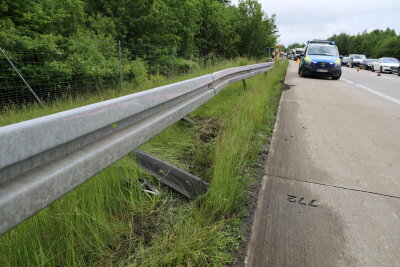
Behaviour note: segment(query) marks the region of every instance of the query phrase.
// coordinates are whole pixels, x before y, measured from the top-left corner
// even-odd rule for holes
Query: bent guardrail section
[[[228,85],[263,72],[267,72],[274,67],[273,63],[262,63],[242,67],[232,68],[184,81],[121,97],[11,125],[0,128],[0,234],[4,233],[53,202],[153,137],[185,116],[212,98]]]

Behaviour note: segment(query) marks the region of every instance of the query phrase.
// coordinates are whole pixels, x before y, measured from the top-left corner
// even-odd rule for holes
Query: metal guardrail
[[[253,65],[227,69],[192,79],[117,98],[31,120],[6,126],[0,128],[0,234],[4,233],[53,202],[176,122],[212,98],[228,85],[263,72],[267,72],[274,67],[273,63],[262,63]]]

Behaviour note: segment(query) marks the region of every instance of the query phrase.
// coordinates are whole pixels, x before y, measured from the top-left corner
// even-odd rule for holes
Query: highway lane
[[[283,92],[262,186],[260,193],[246,259],[246,266],[400,266],[400,105],[355,85],[360,84],[397,100],[396,86],[398,77],[393,75],[388,78],[364,71],[357,72],[353,69],[343,69],[343,80],[335,81],[327,79],[301,78],[297,75],[298,64],[291,60],[285,82],[291,86],[289,90]]]
[[[361,70],[357,71],[356,68],[352,68],[342,67],[342,80],[349,82],[355,83],[371,89],[382,94],[398,99],[400,102],[400,77],[395,74],[382,73],[379,77],[377,72],[372,72],[369,70]]]

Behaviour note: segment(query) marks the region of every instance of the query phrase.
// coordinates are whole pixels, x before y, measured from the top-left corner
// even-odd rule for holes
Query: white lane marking
[[[392,102],[400,105],[400,99],[395,98],[384,94],[374,90],[370,88],[352,81],[350,80],[344,79],[346,78],[341,78],[341,80],[345,81],[345,82],[355,86],[371,93],[383,98]]]
[[[398,219],[398,218],[395,212],[393,212],[394,217],[397,219]]]

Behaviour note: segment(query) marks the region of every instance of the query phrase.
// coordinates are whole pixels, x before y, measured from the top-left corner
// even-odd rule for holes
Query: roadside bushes
[[[63,1],[41,0],[26,0],[22,1],[4,0],[0,5],[0,47],[5,50],[37,95],[43,100],[59,99],[61,95],[66,93],[73,96],[92,92],[99,89],[119,89],[119,52],[122,52],[124,84],[134,77],[136,85],[150,75],[177,75],[226,58],[231,59],[239,56],[254,57],[263,57],[266,53],[265,47],[274,46],[277,38],[277,31],[274,15],[268,17],[257,0],[240,0],[236,6],[226,0],[142,0],[138,1],[74,0]],[[10,105],[35,101],[33,95],[1,54],[0,56],[0,108]],[[123,51],[119,51],[118,41]]]
[[[128,79],[132,79],[135,84],[139,84],[145,82],[148,78],[148,64],[143,59],[139,58],[135,60],[131,61],[124,65],[124,68],[123,73],[128,76]]]
[[[81,30],[67,38],[51,34],[45,35],[20,35],[16,32],[0,31],[0,45],[13,63],[19,70],[34,90],[38,92],[54,89],[58,89],[60,93],[67,92],[80,92],[84,91],[86,87],[94,87],[106,84],[114,85],[118,81],[119,73],[119,67],[117,53],[118,52],[114,41],[107,37],[96,35],[93,31],[87,30]],[[0,91],[27,91],[26,87],[6,60],[1,55]]]
[[[97,35],[93,32],[88,30],[83,30],[78,32],[69,38],[65,44],[66,62],[72,69],[75,76],[81,75],[83,79],[91,77],[100,77],[98,79],[114,77],[118,77],[119,73],[119,67],[116,44],[113,40],[106,37]]]

